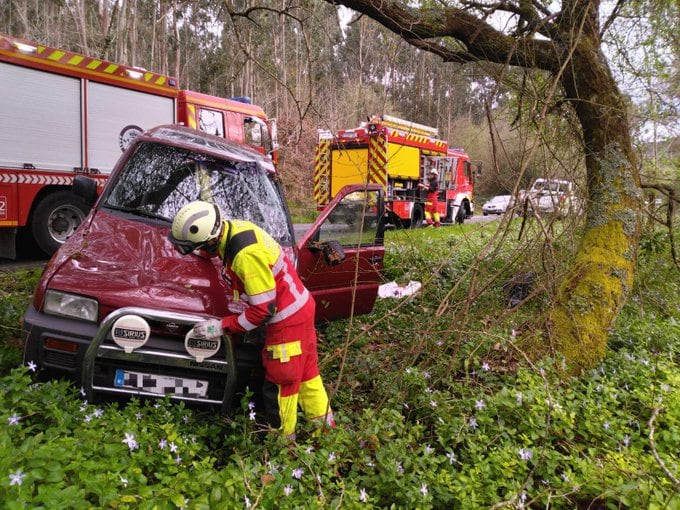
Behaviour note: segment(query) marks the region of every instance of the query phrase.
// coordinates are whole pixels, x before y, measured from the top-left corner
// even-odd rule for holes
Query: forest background
[[[573,131],[561,112],[553,118],[526,118],[527,112],[534,111],[546,82],[524,71],[501,72],[501,66],[487,63],[463,64],[443,63],[438,56],[416,49],[384,27],[345,8],[318,1],[270,1],[255,8],[254,2],[131,0],[83,0],[57,1],[5,0],[0,8],[0,33],[178,77],[180,87],[224,97],[247,96],[278,121],[282,179],[295,214],[311,216],[314,210],[311,185],[314,146],[318,129],[338,130],[354,127],[372,115],[388,114],[437,128],[451,146],[465,148],[472,158],[484,161],[485,171],[477,186],[477,196],[483,198],[528,187],[535,177],[569,177],[582,184],[584,163],[578,142],[578,128]],[[678,79],[677,68],[678,43],[668,26],[662,39],[664,8],[650,9],[653,4],[637,3],[607,32],[606,45],[612,67],[631,100],[633,133],[649,179],[655,180],[677,150]],[[657,48],[659,39],[671,45],[662,51]]]

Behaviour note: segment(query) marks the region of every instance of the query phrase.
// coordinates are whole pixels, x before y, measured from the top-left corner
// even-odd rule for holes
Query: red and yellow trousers
[[[265,371],[265,380],[263,390],[265,411],[269,424],[287,437],[294,439],[297,421],[297,410],[299,404],[307,419],[316,422],[320,428],[323,424],[334,426],[333,414],[329,403],[329,399],[318,369],[317,337],[314,325],[315,302],[310,298],[305,306],[288,320],[267,326],[265,345],[262,352],[262,358]]]
[[[425,219],[427,224],[429,225],[434,223],[434,226],[440,226],[440,215],[437,210],[438,206],[438,192],[436,193],[428,194],[427,199],[425,206]]]

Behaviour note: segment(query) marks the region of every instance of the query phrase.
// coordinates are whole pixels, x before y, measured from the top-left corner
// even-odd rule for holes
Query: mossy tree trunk
[[[340,3],[379,22],[415,46],[441,56],[445,62],[463,62],[486,61],[548,71],[560,81],[566,101],[572,106],[580,123],[587,171],[587,209],[585,230],[573,265],[560,285],[557,300],[548,317],[548,329],[555,354],[564,356],[569,370],[575,373],[594,366],[604,355],[610,329],[627,298],[633,282],[640,228],[639,176],[631,143],[626,106],[601,49],[598,0],[563,0],[560,13],[546,11],[537,4],[521,0],[493,4],[495,8],[509,12],[520,18],[512,33],[505,33],[486,23],[478,13],[484,6],[473,1],[476,12],[446,6],[414,8],[395,0],[326,0],[335,4]]]
[[[594,366],[604,355],[610,329],[629,293],[633,281],[641,223],[639,175],[632,148],[625,103],[600,49],[598,14],[595,5],[587,2],[572,1],[567,12],[579,13],[577,17],[571,19],[564,15],[562,23],[562,34],[571,34],[579,26],[578,36],[569,44],[575,49],[560,80],[581,124],[587,172],[588,204],[585,229],[574,264],[560,286],[556,305],[550,315],[551,338],[555,351],[565,356],[570,370],[574,372]]]

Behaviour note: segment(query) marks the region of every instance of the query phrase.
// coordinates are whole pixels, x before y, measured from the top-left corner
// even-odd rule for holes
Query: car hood
[[[102,209],[92,212],[89,218],[55,255],[45,269],[43,288],[36,291],[36,301],[41,301],[46,287],[96,298],[100,305],[100,319],[114,309],[126,306],[135,306],[220,316],[226,314],[226,287],[219,274],[219,262],[217,258],[209,259],[193,254],[181,255],[167,239],[170,226],[161,226],[124,215],[114,214]]]

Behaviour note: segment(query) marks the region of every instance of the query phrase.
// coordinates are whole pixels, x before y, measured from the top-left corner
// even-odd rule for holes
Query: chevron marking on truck
[[[405,138],[410,141],[415,142],[422,145],[429,144],[433,144],[435,147],[440,148],[444,151],[447,147],[447,143],[442,140],[435,140],[429,137],[415,134],[407,134]]]
[[[55,63],[62,67],[71,67],[93,71],[95,70],[133,82],[140,81],[128,77],[127,71],[137,71],[137,68],[132,68],[98,59],[72,53],[67,51],[54,49],[39,45],[36,50],[38,57],[25,56],[24,59],[34,61],[47,60]],[[160,74],[147,71],[139,68],[139,72],[145,82],[163,86],[167,84],[167,77]]]
[[[367,179],[369,183],[375,183],[386,187],[387,183],[387,163],[386,136],[383,132],[375,136],[370,137],[369,144],[369,166]]]
[[[325,138],[320,140],[315,149],[315,167],[317,170],[314,174],[314,198],[317,204],[324,205],[328,203],[330,198],[330,151],[331,139]]]
[[[2,173],[0,176],[0,183],[11,183],[34,184],[63,185],[72,185],[73,181],[73,177],[48,175],[28,174],[12,174]]]

